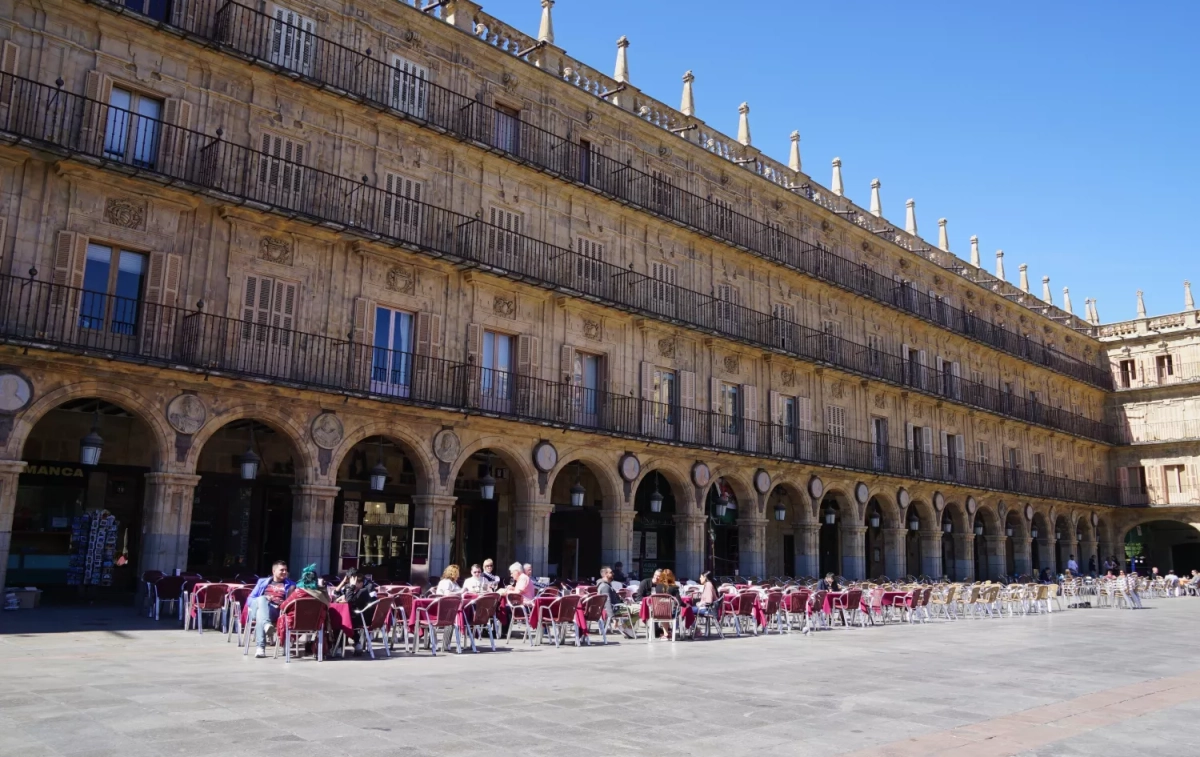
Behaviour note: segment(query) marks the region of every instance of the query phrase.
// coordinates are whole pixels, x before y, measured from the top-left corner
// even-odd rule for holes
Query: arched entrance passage
[[[822,577],[829,573],[840,574],[842,570],[842,559],[840,527],[843,515],[842,506],[835,495],[826,494],[821,503],[818,513],[820,527],[818,540],[819,562],[819,572]]]
[[[877,578],[885,575],[887,571],[886,565],[887,549],[884,529],[892,527],[892,524],[888,523],[878,498],[873,497],[868,501],[865,517],[865,544],[866,578]]]
[[[1018,553],[1017,544],[1025,539],[1023,524],[1020,516],[1015,510],[1007,513],[1005,519],[1004,531],[1006,536],[1005,557],[1005,575],[1016,577],[1024,565],[1018,565],[1017,555]]]
[[[512,506],[518,499],[518,481],[506,453],[498,449],[484,448],[474,452],[459,466],[453,489],[454,501],[450,531],[447,537],[449,544],[447,563],[459,565],[461,569],[468,569],[471,564],[480,563],[489,558],[496,560],[496,570],[506,572],[509,559],[500,559],[500,555],[516,556],[515,545],[511,543],[511,528],[506,527],[513,518]]]
[[[976,580],[985,580],[991,577],[988,564],[988,536],[993,534],[989,534],[986,520],[980,511],[975,517],[972,536],[973,540],[974,574]]]
[[[676,570],[676,530],[675,514],[679,511],[675,491],[667,476],[657,470],[651,470],[643,476],[635,493],[635,513],[630,561],[632,565],[626,566],[626,572],[633,579],[643,579],[651,576],[656,569],[665,568]]]
[[[297,446],[289,434],[274,425],[251,418],[242,418],[225,424],[208,437],[199,453],[196,471],[200,476],[193,507],[188,545],[187,568],[208,578],[231,578],[246,574],[267,575],[274,560],[291,560],[293,523],[293,486],[298,483]],[[329,570],[327,565],[318,565],[318,571]],[[304,566],[290,566],[296,571]]]
[[[1031,561],[1035,578],[1040,577],[1042,569],[1053,568],[1049,563],[1051,555],[1047,548],[1053,537],[1047,517],[1042,512],[1035,512],[1030,528],[1031,544]]]
[[[27,465],[18,480],[6,580],[6,584],[37,586],[48,604],[84,599],[126,599],[138,589],[146,475],[158,465],[156,436],[147,422],[123,407],[98,398],[74,398],[45,413],[33,426],[20,452]],[[98,458],[84,460],[83,440],[94,433],[101,441]]]
[[[600,482],[594,471],[584,462],[576,460],[562,466],[551,484],[551,501],[555,507],[550,517],[547,571],[560,579],[593,581],[598,576],[601,560],[603,523],[601,516],[604,500]]]
[[[905,539],[905,564],[906,576],[919,576],[925,574],[921,532],[923,528],[928,526],[921,514],[920,509],[916,503],[911,503],[904,517]]]
[[[385,435],[373,435],[360,440],[347,450],[337,469],[336,480],[339,491],[335,502],[330,550],[333,566],[323,566],[323,570],[344,570],[352,567],[373,575],[377,583],[409,581],[412,553],[412,529],[415,524],[415,505],[413,497],[418,491],[419,476],[403,443]]]
[[[1074,532],[1069,520],[1065,515],[1060,515],[1055,521],[1054,528],[1056,572],[1061,573],[1066,570],[1068,561],[1071,555],[1071,543],[1074,537]]]
[[[973,567],[967,557],[966,550],[970,543],[966,540],[973,539],[965,510],[957,503],[947,502],[943,510],[940,525],[942,532],[942,555],[943,572],[953,580],[960,581],[967,580]]]
[[[732,486],[723,478],[717,478],[706,494],[706,512],[709,517],[707,523],[707,559],[704,566],[718,576],[735,576],[739,569],[738,501]]]
[[[797,565],[797,536],[794,529],[799,520],[801,501],[795,490],[785,483],[774,487],[768,499],[766,514],[768,521],[766,532],[767,541],[766,550],[766,568],[768,575],[789,577],[800,574]]]
[[[1158,520],[1144,523],[1133,527],[1125,534],[1124,549],[1126,567],[1137,571],[1141,575],[1149,575],[1156,566],[1163,575],[1172,568],[1181,576],[1189,576],[1192,570],[1200,570],[1200,533],[1195,526],[1178,521]]]

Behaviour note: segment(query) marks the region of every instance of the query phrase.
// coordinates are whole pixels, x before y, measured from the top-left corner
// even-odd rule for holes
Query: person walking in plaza
[[[1139,583],[1136,571],[1130,572],[1127,576],[1122,570],[1121,577],[1125,582],[1127,595],[1132,607],[1136,609],[1142,609],[1143,605],[1141,599],[1138,585]]]
[[[1073,576],[1079,575],[1079,567],[1074,555],[1070,555],[1067,564],[1067,570],[1069,570]]]
[[[296,586],[295,582],[289,579],[287,561],[279,560],[272,564],[272,576],[259,579],[247,600],[248,610],[248,622],[253,621],[255,626],[256,658],[266,658],[265,649],[267,634],[273,630],[279,614],[279,608]]]

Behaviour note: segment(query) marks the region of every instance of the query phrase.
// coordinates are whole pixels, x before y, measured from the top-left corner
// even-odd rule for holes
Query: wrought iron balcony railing
[[[971,462],[967,460],[691,408],[673,406],[609,392],[405,352],[246,321],[23,278],[0,276],[0,341],[255,379],[314,389],[552,425],[636,439],[727,451],[765,458],[1056,499],[1116,505],[1118,492],[1112,487]]]
[[[223,199],[349,231],[367,238],[472,262],[488,270],[550,288],[589,296],[629,311],[727,337],[900,386],[910,390],[1099,441],[1112,441],[1114,431],[1103,423],[1000,390],[998,378],[990,384],[962,378],[948,366],[924,365],[916,359],[814,330],[777,315],[763,313],[655,279],[457,213],[227,141],[177,126],[12,75],[0,75],[0,92],[8,93],[8,110],[0,113],[0,129],[21,139],[61,148],[136,173],[185,183]],[[904,301],[914,292],[902,284],[890,296]],[[808,265],[813,250],[800,250],[797,259]]]
[[[464,95],[438,85],[358,51],[230,0],[175,0],[170,12],[153,15],[162,24],[209,45],[325,89],[472,141],[488,149],[645,210],[789,268],[899,310],[1009,354],[1104,389],[1113,388],[1110,372],[1076,358],[912,287],[900,298],[895,279],[785,232],[780,225],[755,219],[716,201],[675,186],[669,177],[648,173],[599,153],[596,145],[575,142]],[[127,6],[115,0],[90,0],[100,5],[126,12]]]

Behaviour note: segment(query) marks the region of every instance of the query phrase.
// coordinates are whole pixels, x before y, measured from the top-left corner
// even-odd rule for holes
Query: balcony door
[[[408,397],[411,390],[413,339],[413,314],[384,307],[376,307],[374,341],[372,355],[371,392],[400,397]]]
[[[78,326],[85,343],[125,352],[133,351],[141,319],[148,257],[142,254],[102,244],[88,243],[86,251],[79,307]]]
[[[104,147],[104,157],[142,168],[153,169],[158,152],[163,105],[163,100],[146,96],[118,87],[113,87],[109,101],[105,130]]]
[[[480,404],[483,409],[498,412],[507,412],[511,411],[513,388],[513,356],[514,336],[490,331],[483,331],[480,372]]]
[[[315,21],[286,8],[275,7],[269,42],[270,48],[270,62],[283,68],[302,74],[312,73],[315,38]]]
[[[572,379],[574,417],[573,422],[581,426],[594,427],[598,425],[599,391],[601,356],[585,353],[575,352]]]

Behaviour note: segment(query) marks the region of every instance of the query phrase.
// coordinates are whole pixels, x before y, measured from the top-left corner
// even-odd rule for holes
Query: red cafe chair
[[[314,635],[317,641],[316,650],[316,658],[318,662],[323,661],[323,656],[328,607],[320,600],[310,596],[302,595],[284,602],[280,609],[276,632],[276,643],[274,648],[273,657],[277,657],[280,644],[285,646],[285,663],[290,663],[293,651],[300,652],[303,636]]]

